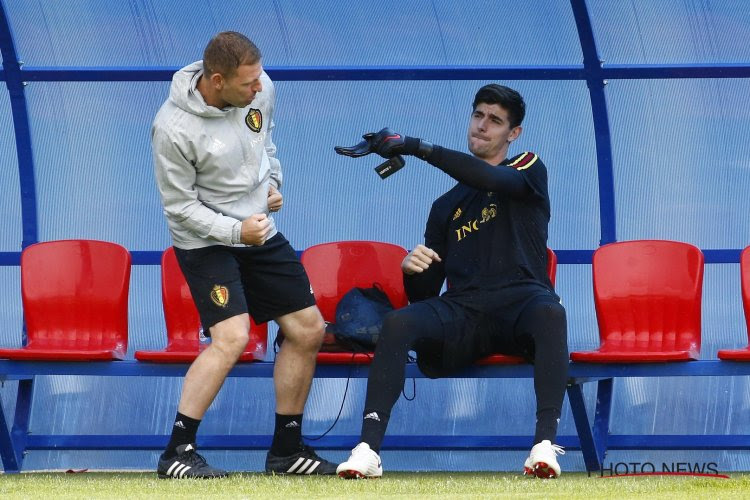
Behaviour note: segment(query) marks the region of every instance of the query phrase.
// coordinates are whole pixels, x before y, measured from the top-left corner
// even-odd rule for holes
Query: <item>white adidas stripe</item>
[[[294,474],[310,474],[319,466],[321,462],[316,460],[308,459],[303,458],[305,457],[300,457],[287,471],[287,473]]]
[[[179,465],[180,465],[180,462],[176,461],[175,461],[169,468],[166,473],[167,476],[172,475],[173,470]]]
[[[310,459],[306,459],[306,462],[295,472],[298,474],[303,474],[308,467],[310,466],[313,461]]]
[[[184,478],[185,475],[188,470],[191,469],[191,466],[185,466],[180,473],[180,478]]]
[[[188,470],[193,467],[180,463],[179,461],[175,461],[169,468],[166,473],[167,476],[171,476],[177,478],[184,478],[185,474]]]
[[[296,469],[300,466],[305,459],[304,457],[300,457],[287,471],[287,473],[295,473]]]
[[[180,477],[180,472],[184,469],[185,465],[184,464],[180,464],[173,472],[173,477],[178,478]]]

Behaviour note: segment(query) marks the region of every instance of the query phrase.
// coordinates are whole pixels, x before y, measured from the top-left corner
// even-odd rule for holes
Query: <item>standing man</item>
[[[415,155],[456,179],[458,184],[434,202],[426,226],[425,241],[409,253],[401,264],[410,305],[386,315],[369,374],[360,444],[353,450],[349,459],[338,466],[338,474],[344,478],[377,477],[383,475],[379,452],[392,409],[403,387],[408,351],[415,350],[421,370],[430,377],[439,377],[468,366],[493,352],[522,355],[534,363],[534,387],[537,403],[535,440],[523,472],[543,478],[560,476],[556,455],[564,450],[554,444],[567,381],[568,360],[566,314],[548,278],[546,250],[550,212],[546,167],[535,153],[526,152],[507,159],[508,146],[521,135],[526,106],[518,91],[492,83],[481,88],[475,96],[468,131],[468,143],[472,156],[384,129],[376,134],[366,134],[364,142],[352,148],[337,148],[338,153],[357,157],[372,151],[388,159],[396,155]],[[446,278],[449,290],[438,295]]]
[[[160,478],[210,478],[226,476],[227,472],[211,467],[196,451],[196,434],[200,422],[249,340],[250,314],[257,323],[275,320],[287,336],[274,365],[276,420],[272,445],[266,459],[266,472],[285,474],[334,474],[336,466],[320,457],[301,441],[302,416],[324,331],[324,321],[316,306],[309,280],[291,245],[277,229],[270,213],[282,209],[281,169],[272,138],[275,93],[273,84],[262,68],[260,51],[246,36],[236,32],[223,32],[216,35],[205,48],[203,59],[183,68],[173,76],[169,97],[157,114],[151,131],[156,178],[178,261],[189,286],[203,325],[213,340],[192,364],[186,375],[170,440],[159,460],[157,472]]]

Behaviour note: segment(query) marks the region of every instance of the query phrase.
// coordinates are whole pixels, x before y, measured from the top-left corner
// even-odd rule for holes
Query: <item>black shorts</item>
[[[315,300],[308,277],[295,251],[281,233],[277,233],[262,246],[242,247],[233,247],[222,245],[186,250],[175,248],[177,260],[184,275],[199,313],[202,325],[207,335],[210,327],[221,321],[240,314],[249,313],[257,324],[315,305]]]
[[[429,314],[434,318],[431,322],[433,328],[438,327],[443,334],[433,335],[415,347],[420,368],[426,375],[433,377],[443,376],[469,366],[479,359],[494,353],[522,356],[533,361],[533,340],[516,336],[515,326],[524,308],[532,302],[540,300],[559,303],[559,297],[545,286],[533,284],[524,284],[496,290],[479,290],[453,294],[449,293],[418,302],[429,309]]]

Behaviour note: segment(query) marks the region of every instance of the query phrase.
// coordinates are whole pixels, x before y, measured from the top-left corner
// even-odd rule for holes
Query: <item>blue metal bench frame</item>
[[[651,364],[600,364],[570,363],[570,377],[567,392],[578,436],[558,436],[558,443],[570,450],[581,450],[587,470],[591,472],[600,470],[608,450],[629,450],[674,449],[709,450],[750,449],[750,435],[613,435],[609,433],[614,377],[750,376],[750,363],[712,360],[700,360],[691,362]],[[184,377],[189,364],[156,364],[131,360],[107,362],[47,362],[0,360],[0,381],[19,380],[15,413],[10,427],[0,400],[0,455],[6,473],[21,472],[25,453],[30,450],[101,450],[160,450],[168,441],[168,435],[42,435],[29,433],[29,422],[32,409],[34,380],[38,376],[52,375],[166,377]],[[387,435],[382,448],[395,450],[529,450],[533,436],[486,435],[482,436],[415,435],[409,436]],[[201,449],[244,450],[268,449],[271,442],[271,435],[200,435]],[[490,365],[476,366],[456,374],[452,378],[533,378],[533,367],[529,365]],[[367,365],[322,365],[317,367],[315,378],[367,378]],[[236,365],[230,373],[229,377],[273,377],[273,362],[257,362]],[[350,449],[359,441],[359,435],[328,435],[318,441],[315,446],[320,449]],[[596,381],[598,386],[592,422],[583,394],[583,384]],[[425,378],[415,364],[408,364],[406,374],[408,378]]]

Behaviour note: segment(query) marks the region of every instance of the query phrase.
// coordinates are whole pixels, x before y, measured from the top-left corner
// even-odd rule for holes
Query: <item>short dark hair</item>
[[[493,83],[481,87],[476,94],[473,103],[473,111],[480,103],[493,104],[498,104],[509,113],[510,126],[513,128],[521,124],[525,116],[525,103],[521,95],[515,90],[508,87]]]
[[[225,31],[217,34],[210,40],[205,49],[203,56],[204,72],[208,75],[219,73],[225,77],[232,76],[238,67],[242,65],[251,65],[256,63],[261,60],[261,55],[260,51],[254,43],[245,36],[240,33],[232,31]]]

